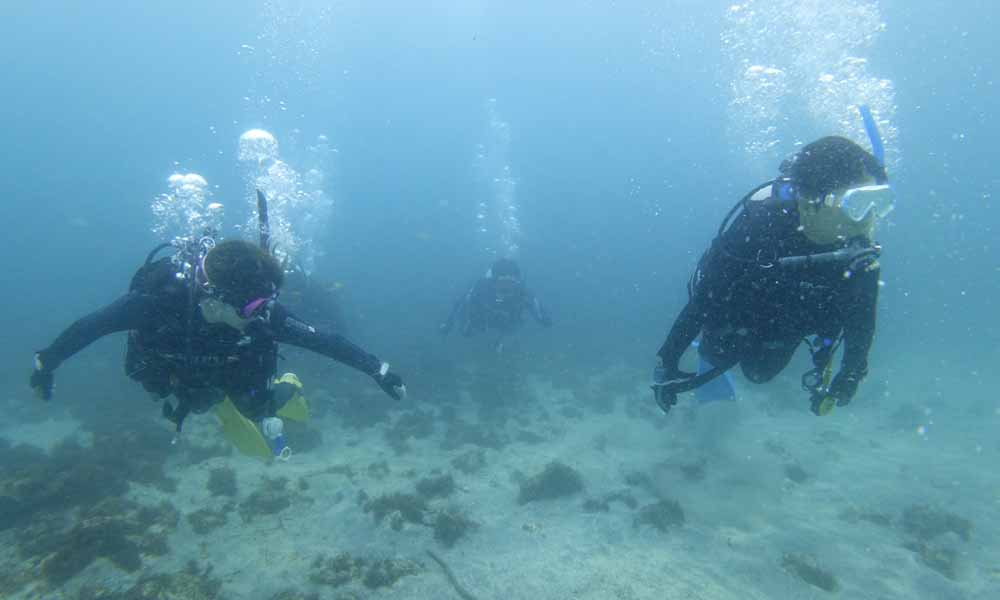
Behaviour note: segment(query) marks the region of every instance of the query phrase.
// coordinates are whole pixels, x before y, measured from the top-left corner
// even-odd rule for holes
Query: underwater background
[[[737,380],[752,414],[781,405],[735,426],[751,445],[776,437],[792,453],[826,430],[844,436],[802,466],[809,472],[839,453],[857,461],[906,463],[910,479],[889,502],[885,474],[860,468],[829,476],[831,487],[850,479],[856,504],[884,507],[905,531],[914,506],[952,509],[975,528],[955,527],[932,551],[909,540],[895,583],[881,588],[839,572],[842,597],[988,598],[1000,592],[999,497],[1000,345],[996,140],[1000,135],[995,37],[1000,7],[982,0],[946,4],[915,0],[579,2],[178,2],[9,2],[0,7],[0,59],[7,270],[0,283],[5,305],[2,342],[4,471],[48,457],[14,450],[18,443],[50,450],[65,437],[105,434],[109,454],[157,447],[170,478],[196,480],[175,464],[158,407],[122,372],[123,334],[104,338],[58,369],[56,396],[48,405],[34,400],[26,384],[32,357],[70,322],[120,296],[150,248],[185,229],[184,210],[222,203],[221,233],[249,239],[254,186],[269,190],[290,252],[340,291],[352,338],[404,375],[411,397],[398,406],[378,398],[376,425],[357,428],[348,451],[337,453],[345,438],[328,429],[308,468],[356,459],[365,465],[432,457],[424,440],[396,453],[381,436],[407,410],[445,424],[450,406],[508,405],[500,422],[480,416],[483,427],[503,429],[511,418],[531,430],[538,405],[570,403],[610,371],[613,382],[602,389],[626,424],[605,432],[607,449],[592,457],[567,450],[550,430],[534,445],[491,447],[491,452],[538,458],[524,469],[530,475],[558,458],[586,474],[612,464],[630,472],[672,457],[668,437],[699,453],[680,416],[655,413],[647,386],[655,352],[686,299],[686,281],[728,210],[800,145],[827,134],[847,135],[868,148],[855,105],[869,103],[884,133],[898,206],[876,233],[883,250],[878,326],[869,375],[852,406],[817,424],[797,383],[808,359],[802,351],[780,380],[761,387]],[[527,325],[509,356],[496,357],[483,340],[441,339],[435,329],[454,301],[497,257],[513,254],[556,323],[551,330]],[[721,591],[682,596],[666,582],[627,570],[632,597],[827,597],[779,547],[768,574],[733,580]],[[64,580],[46,580],[43,562],[72,536],[43,552],[4,543],[5,597],[85,597],[89,570]],[[493,571],[485,563],[471,569],[484,597],[613,597],[614,577],[575,592],[539,587],[544,575]],[[290,350],[281,368],[304,370],[329,398],[370,393],[370,381],[331,363]],[[324,595],[332,588],[291,570],[249,592],[232,583],[232,597],[276,598],[283,584]],[[442,577],[424,587],[361,589],[362,597],[446,597],[453,592]],[[111,569],[98,580],[111,594],[158,570],[154,560],[136,569]],[[251,482],[280,472],[229,455],[207,459]],[[240,579],[215,559],[242,529],[234,523],[226,543],[184,556],[177,541],[171,554],[217,566],[214,575]],[[746,491],[721,484],[715,488],[692,487],[680,501],[687,508]],[[602,427],[607,414],[556,414],[558,432]],[[385,556],[407,554],[388,532],[370,540],[361,524],[350,530]],[[308,522],[321,529],[337,519],[321,509],[326,492],[314,482]],[[537,519],[488,505],[519,536]],[[493,489],[514,498],[518,489],[497,458]],[[351,493],[340,507],[374,527]],[[269,131],[277,147],[256,145],[250,130]],[[205,181],[183,190],[174,175],[197,174]],[[327,416],[331,424],[350,421],[350,411],[342,405]],[[530,548],[510,543],[509,555],[531,563]],[[16,536],[32,523],[12,521],[0,536]],[[748,492],[745,511],[773,502]],[[717,462],[737,471],[739,448]],[[133,497],[145,484],[139,475],[127,478]],[[507,541],[502,526],[483,554]],[[950,555],[948,574],[927,567]],[[642,538],[656,552],[667,552],[656,538]],[[486,524],[470,536],[492,539]],[[692,554],[674,541],[669,552]],[[881,443],[897,451],[883,460]]]

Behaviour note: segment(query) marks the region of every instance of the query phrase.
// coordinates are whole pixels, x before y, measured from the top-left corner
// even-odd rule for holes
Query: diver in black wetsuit
[[[129,292],[107,306],[76,321],[49,346],[37,353],[29,385],[45,400],[52,396],[54,372],[63,362],[102,336],[119,331],[129,331],[125,365],[127,374],[158,398],[176,397],[177,406],[164,402],[164,415],[174,423],[179,434],[186,415],[216,408],[227,436],[250,434],[278,440],[281,431],[280,412],[301,385],[292,374],[275,381],[279,343],[291,344],[325,355],[373,377],[385,392],[398,400],[405,392],[404,381],[383,362],[340,335],[321,331],[290,313],[276,298],[284,276],[280,264],[269,253],[248,242],[233,240],[216,244],[210,236],[189,242],[174,256],[155,259],[155,250],[134,277]],[[231,439],[240,449],[251,454],[237,439]],[[220,408],[235,407],[229,414],[220,413]],[[250,439],[248,447],[259,448],[260,444]]]
[[[439,326],[439,331],[446,336],[457,324],[462,334],[467,337],[489,331],[497,332],[500,337],[496,344],[497,351],[502,350],[503,337],[520,328],[524,311],[528,310],[539,324],[545,327],[551,326],[552,321],[539,300],[525,287],[519,266],[511,259],[496,260],[484,277],[479,279],[454,305],[446,321]]]
[[[876,221],[893,209],[893,196],[882,161],[844,137],[826,137],[807,145],[782,165],[780,177],[751,191],[730,213],[709,249],[704,253],[689,284],[689,301],[676,320],[658,354],[653,387],[656,400],[666,413],[676,401],[676,394],[706,385],[739,363],[746,378],[755,383],[767,382],[784,369],[801,342],[808,336],[815,368],[803,376],[803,385],[811,394],[811,410],[819,416],[851,401],[868,370],[868,355],[874,334],[879,283],[878,247],[871,238]],[[698,349],[703,365],[698,374],[680,371],[680,357],[700,334]],[[840,371],[833,377],[833,356],[842,342],[844,350]]]

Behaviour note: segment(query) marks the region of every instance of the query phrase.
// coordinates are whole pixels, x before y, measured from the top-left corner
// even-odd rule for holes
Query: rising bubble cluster
[[[856,107],[867,103],[872,109],[886,143],[887,159],[890,165],[898,161],[897,130],[895,126],[895,91],[892,81],[872,75],[866,56],[875,40],[886,29],[876,0],[748,0],[728,7],[722,43],[730,74],[729,80],[728,123],[732,139],[751,157],[769,162],[792,147],[823,135],[839,134],[866,144],[867,138]]]
[[[261,129],[252,129],[243,133],[239,139],[239,147],[238,154],[240,162],[249,162],[262,163],[275,160],[278,156],[278,143],[274,136],[270,133]]]
[[[303,173],[278,156],[278,141],[270,132],[253,128],[241,135],[239,157],[244,166],[249,189],[250,212],[246,226],[248,231],[257,231],[256,189],[267,196],[271,242],[276,256],[299,265],[308,272],[312,270],[317,255],[313,242],[329,217],[333,202],[323,188],[325,177],[320,166],[330,151],[328,138],[322,135],[317,137],[315,143],[307,147],[304,162],[316,164]]]
[[[222,204],[211,200],[212,194],[204,177],[195,173],[175,173],[167,179],[168,191],[155,198],[152,204],[154,219],[153,231],[160,239],[171,240],[176,238],[200,236],[207,230],[217,230],[221,227],[225,209]]]
[[[495,99],[490,99],[487,106],[488,126],[485,142],[479,145],[476,160],[482,178],[488,183],[488,191],[477,204],[477,228],[483,240],[484,249],[488,254],[516,257],[520,248],[521,231],[517,193],[517,181],[512,172],[509,162],[511,139],[510,126],[498,113]]]

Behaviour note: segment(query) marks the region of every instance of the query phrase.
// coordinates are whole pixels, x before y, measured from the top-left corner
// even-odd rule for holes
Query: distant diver
[[[498,352],[503,350],[504,338],[522,327],[524,311],[529,311],[536,321],[544,327],[551,326],[552,320],[540,301],[526,288],[519,265],[513,260],[504,258],[494,262],[484,277],[480,278],[463,296],[456,301],[448,317],[439,327],[439,332],[446,336],[457,326],[462,335],[467,337],[486,332],[493,332],[499,335],[494,347]]]
[[[850,403],[868,372],[868,357],[875,329],[880,273],[878,258],[882,248],[872,240],[875,224],[894,208],[894,194],[888,183],[880,139],[868,112],[863,112],[875,155],[843,137],[824,137],[807,145],[781,164],[779,178],[755,187],[730,211],[707,251],[703,254],[688,285],[689,301],[677,318],[658,353],[652,388],[656,402],[665,413],[677,402],[677,394],[697,389],[698,400],[735,399],[727,371],[738,364],[749,381],[759,384],[771,380],[787,366],[802,340],[808,342],[814,367],[802,376],[802,386],[810,395],[810,410],[818,416]],[[700,335],[697,345],[700,362],[698,373],[683,372],[679,365],[683,354]],[[844,349],[840,370],[833,376],[834,356],[841,344]]]
[[[281,264],[268,251],[267,218],[261,217],[261,246],[235,239],[217,243],[210,231],[203,237],[186,239],[156,247],[133,277],[128,293],[106,306],[78,320],[57,337],[51,345],[36,353],[30,384],[38,396],[47,400],[53,393],[54,371],[66,360],[101,337],[117,331],[128,331],[125,364],[126,375],[137,381],[157,399],[176,398],[176,406],[164,399],[163,415],[173,423],[178,436],[188,414],[215,410],[226,437],[244,454],[262,457],[287,456],[289,450],[284,441],[282,419],[303,420],[309,415],[297,376],[287,373],[277,378],[278,343],[287,343],[325,355],[371,376],[386,394],[398,400],[407,392],[402,379],[385,363],[337,333],[322,331],[291,313],[277,298],[285,276]],[[156,258],[161,250],[175,246],[174,255]]]

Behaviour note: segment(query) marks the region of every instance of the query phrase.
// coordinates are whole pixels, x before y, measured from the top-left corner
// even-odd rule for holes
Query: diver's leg
[[[788,340],[784,341],[762,342],[755,345],[752,351],[748,352],[741,362],[742,370],[747,379],[755,383],[764,383],[769,381],[779,374],[789,363],[801,340]]]
[[[700,362],[708,363],[712,368],[721,367],[728,369],[739,363],[747,353],[748,347],[745,337],[730,329],[723,330],[712,328],[705,328],[702,332],[698,344],[698,353]],[[699,372],[704,372],[700,365]]]

